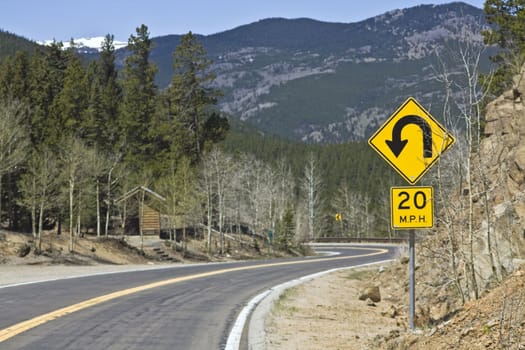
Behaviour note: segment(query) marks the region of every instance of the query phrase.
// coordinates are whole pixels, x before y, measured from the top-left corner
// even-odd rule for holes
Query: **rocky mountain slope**
[[[392,11],[358,23],[328,23],[307,19],[293,19],[271,18],[213,35],[199,37],[213,62],[212,70],[217,74],[216,85],[226,93],[219,103],[222,110],[263,130],[293,139],[314,142],[335,142],[364,139],[408,97],[413,95],[439,119],[444,96],[444,85],[436,81],[435,74],[441,59],[450,71],[457,70],[457,62],[453,62],[452,53],[468,44],[474,51],[483,48],[480,32],[485,24],[482,10],[460,2],[437,6],[425,5]],[[180,39],[179,35],[154,38],[155,46],[151,57],[159,66],[158,84],[162,87],[168,86],[171,76],[172,54]],[[120,58],[122,63],[124,52],[122,50]]]
[[[483,41],[480,33],[485,24],[482,10],[460,2],[453,2],[445,5],[422,5],[410,8],[394,10],[357,23],[328,23],[305,18],[295,19],[270,18],[212,35],[198,37],[214,63],[211,68],[217,77],[215,85],[225,93],[219,105],[223,111],[242,121],[250,123],[261,130],[291,139],[312,142],[338,142],[366,139],[408,96],[413,96],[440,120],[446,86],[435,78],[444,67],[451,73],[459,71],[457,54],[460,48],[476,53],[483,49]],[[159,67],[157,81],[159,88],[166,88],[170,84],[172,73],[173,53],[180,40],[181,34],[153,38],[154,46],[151,57]],[[79,40],[79,53],[94,59],[98,54],[97,50],[86,48],[86,41]],[[0,59],[13,44],[3,43],[14,36],[0,33]],[[122,66],[127,53],[126,48],[117,50],[117,64]],[[489,53],[483,51],[481,65],[487,70]],[[457,89],[464,83],[456,77],[451,87]],[[24,44],[37,45],[26,40],[17,40]]]

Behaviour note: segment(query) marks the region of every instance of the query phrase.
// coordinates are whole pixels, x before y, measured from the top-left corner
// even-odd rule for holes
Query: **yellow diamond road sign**
[[[454,137],[442,126],[413,98],[409,98],[371,137],[368,141],[369,145],[374,149],[406,180],[413,186],[437,160],[441,154],[449,148],[455,141]]]

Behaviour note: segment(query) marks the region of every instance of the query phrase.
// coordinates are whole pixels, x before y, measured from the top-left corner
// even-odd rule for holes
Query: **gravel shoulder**
[[[265,323],[266,343],[266,350],[289,349],[313,350],[320,349],[383,349],[384,341],[406,331],[407,327],[406,307],[404,307],[404,281],[391,274],[383,274],[385,266],[370,267],[341,271],[325,275],[285,291],[276,302]],[[368,286],[379,286],[381,291],[381,301],[359,300],[361,294]],[[389,263],[387,268],[402,274],[406,267],[396,262]]]

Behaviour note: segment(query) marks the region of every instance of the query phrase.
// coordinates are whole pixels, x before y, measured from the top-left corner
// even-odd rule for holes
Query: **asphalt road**
[[[338,251],[341,255],[284,260],[177,266],[169,269],[152,270],[85,277],[24,285],[0,289],[0,349],[83,349],[169,349],[200,350],[223,349],[235,319],[246,303],[256,295],[273,286],[295,278],[330,269],[360,265],[395,258],[397,247],[361,246],[344,247],[324,246],[317,250]]]

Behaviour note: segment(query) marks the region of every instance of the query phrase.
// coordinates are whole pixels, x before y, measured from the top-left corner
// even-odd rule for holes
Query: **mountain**
[[[221,110],[261,130],[295,140],[328,143],[365,139],[410,96],[414,97],[439,120],[446,88],[434,78],[439,60],[443,60],[452,73],[460,68],[450,57],[460,49],[469,46],[476,50],[483,48],[482,29],[486,26],[482,10],[461,2],[441,5],[424,5],[391,11],[357,23],[328,23],[305,18],[296,19],[270,18],[208,36],[197,35],[214,63],[211,68],[216,75],[215,86],[225,92],[219,104]],[[172,74],[173,53],[182,35],[169,35],[153,38],[154,47],[150,58],[160,67],[156,82],[162,88],[169,86]],[[122,66],[128,53],[125,48],[117,51],[117,64]],[[488,66],[488,54],[484,52],[482,62],[486,70]],[[92,51],[85,54],[93,56]]]
[[[217,74],[216,85],[225,93],[220,102],[220,109],[263,130],[293,139],[312,142],[336,142],[365,139],[406,99],[412,95],[439,120],[445,88],[433,78],[438,52],[441,57],[451,56],[447,51],[454,50],[468,42],[478,49],[484,45],[481,31],[485,24],[482,10],[460,2],[441,5],[424,5],[392,11],[357,23],[327,23],[305,18],[297,19],[270,18],[212,35],[199,37],[214,63],[211,69]],[[180,39],[180,34],[154,38],[155,46],[151,57],[159,66],[158,84],[164,88],[170,83],[172,54]]]
[[[34,50],[39,45],[32,41],[12,33],[6,31],[0,30],[0,63],[6,56],[12,56],[18,51],[23,51],[30,52]]]

